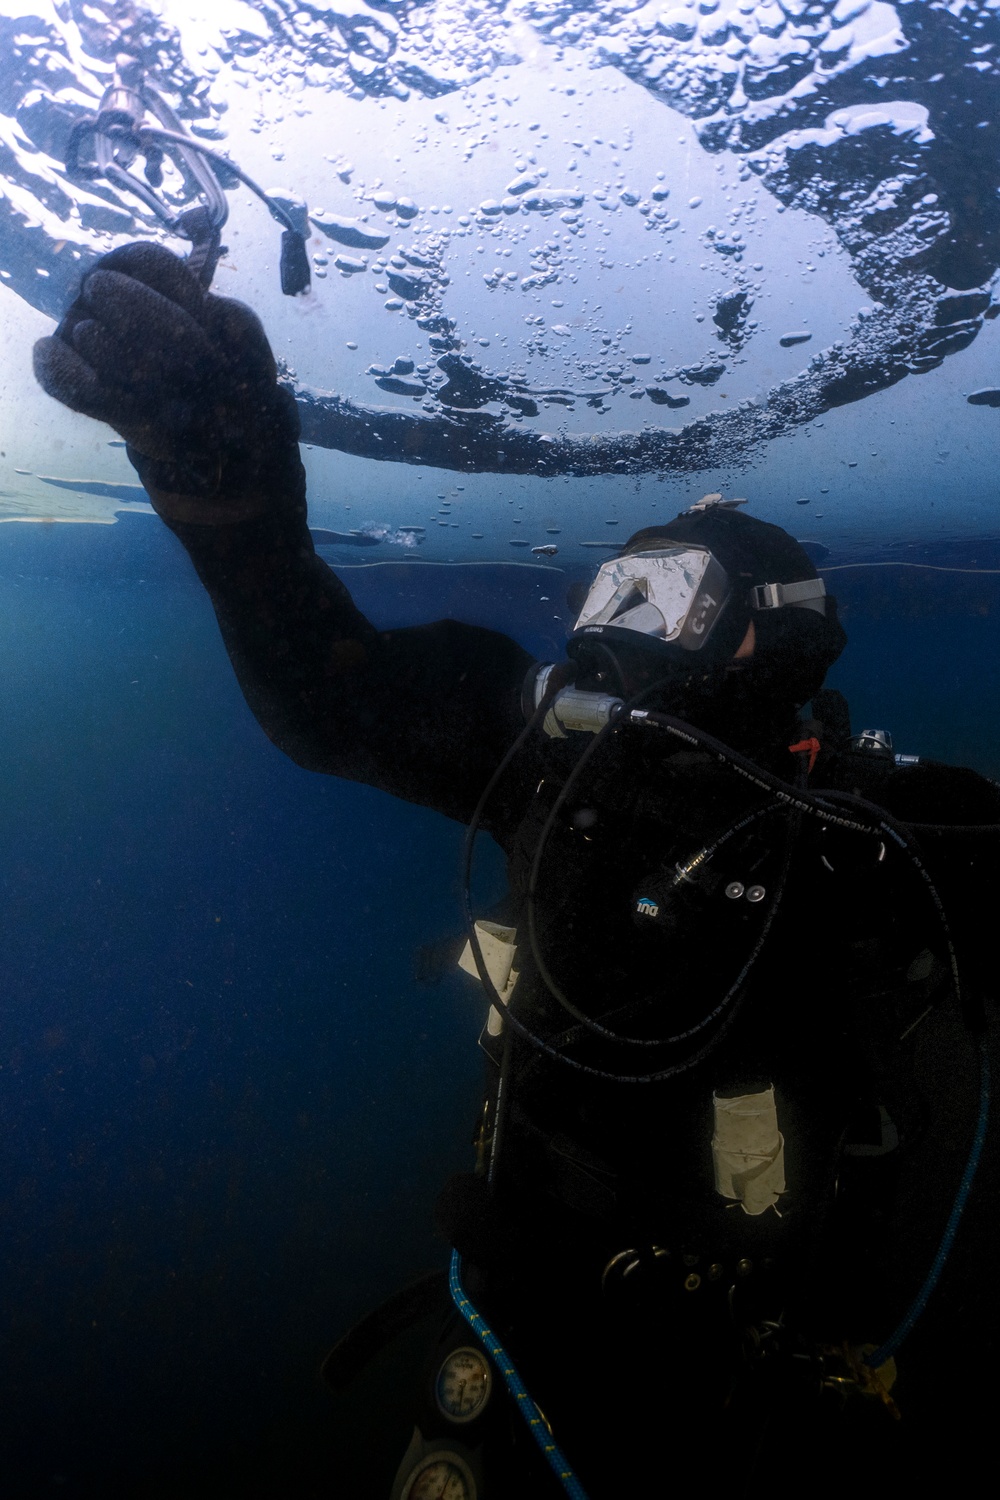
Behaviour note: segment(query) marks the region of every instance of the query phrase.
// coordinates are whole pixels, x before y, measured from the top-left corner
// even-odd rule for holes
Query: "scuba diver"
[[[368,783],[468,825],[467,872],[477,831],[488,832],[508,856],[507,909],[470,922],[464,964],[485,990],[487,1083],[473,1169],[444,1186],[436,1216],[454,1251],[450,1274],[402,1294],[340,1343],[326,1368],[359,1451],[356,1492],[399,1500],[646,1494],[688,1464],[718,1467],[719,1483],[776,1482],[809,1464],[842,1479],[902,1463],[906,1423],[897,1421],[894,1354],[933,1291],[975,1173],[986,1125],[986,938],[970,897],[993,861],[1000,791],[976,772],[894,755],[885,733],[852,734],[845,701],[822,683],[847,640],[817,569],[790,535],[711,496],[672,521],[636,533],[597,573],[580,604],[563,663],[540,664],[507,635],[451,620],[379,632],[363,616],[310,540],[294,397],[281,386],[262,325],[245,305],[211,294],[179,258],[149,242],[113,251],[90,270],[55,334],[36,345],[35,371],[46,392],[119,432],[155,510],[183,544],[209,595],[245,699],[273,744],[306,768]],[[981,1110],[955,1165],[952,1149],[927,1213],[942,1218],[932,1266],[892,1230],[896,1188],[936,1123],[914,1081],[914,1050],[930,1017],[944,1011],[964,1030],[968,1067],[982,1051]],[[379,1428],[380,1380],[407,1339],[413,1383],[404,1423]]]

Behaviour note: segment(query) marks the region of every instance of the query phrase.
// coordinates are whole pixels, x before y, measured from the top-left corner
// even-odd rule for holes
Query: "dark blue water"
[[[433,985],[413,980],[416,951],[458,932],[459,827],[372,790],[303,772],[272,749],[236,689],[209,607],[178,545],[149,517],[126,516],[117,527],[0,527],[2,995],[0,999],[0,1429],[7,1496],[336,1495],[319,1361],[346,1325],[414,1273],[445,1260],[430,1223],[434,1194],[447,1173],[467,1166],[480,1077],[476,1040],[482,1016],[472,983],[448,970]],[[1000,772],[1000,577],[883,567],[830,574],[852,642],[831,680],[851,697],[856,727],[889,727],[898,746]],[[558,653],[566,576],[553,569],[492,565],[453,569],[406,563],[344,572],[361,606],[384,625],[452,616],[508,629],[544,658]],[[926,556],[963,567],[997,567],[996,543]],[[477,898],[486,903],[502,891],[500,861],[484,840]],[[984,1209],[973,1207],[969,1235],[986,1244]]]

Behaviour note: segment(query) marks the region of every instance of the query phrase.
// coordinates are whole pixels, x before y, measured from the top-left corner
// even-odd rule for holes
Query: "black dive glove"
[[[85,276],[79,294],[52,337],[39,340],[34,351],[35,374],[45,391],[72,409],[110,424],[125,440],[128,454],[157,512],[168,522],[213,525],[233,523],[270,513],[304,513],[305,479],[298,449],[299,420],[292,393],[278,386],[275,361],[258,317],[241,302],[205,293],[184,262],[160,245],[135,243],[108,254]]]

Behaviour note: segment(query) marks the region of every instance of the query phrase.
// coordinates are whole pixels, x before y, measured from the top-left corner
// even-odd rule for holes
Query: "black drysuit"
[[[926,1237],[907,1259],[908,1235],[889,1232],[895,1178],[877,1152],[895,1133],[915,1142],[929,1113],[913,1083],[913,1050],[940,1013],[970,1074],[976,1049],[964,1043],[951,988],[949,942],[927,879],[888,831],[861,834],[790,810],[702,749],[647,729],[613,734],[580,775],[549,834],[538,874],[537,947],[556,986],[586,1015],[638,1039],[692,1033],[677,1047],[625,1045],[593,1034],[564,1012],[541,977],[525,931],[525,892],[544,820],[589,737],[529,739],[491,795],[482,823],[508,855],[519,975],[511,1007],[524,1026],[581,1066],[570,1068],[515,1035],[510,1046],[503,1139],[489,1195],[477,1178],[450,1184],[439,1210],[447,1233],[465,1257],[467,1276],[594,1496],[632,1492],[628,1482],[662,1454],[665,1410],[695,1447],[708,1436],[759,1462],[766,1422],[752,1397],[741,1417],[724,1416],[742,1324],[759,1328],[786,1317],[813,1342],[884,1339],[918,1288]],[[453,621],[379,633],[314,551],[303,519],[271,518],[230,527],[175,526],[211,597],[246,701],[273,742],[304,767],[372,784],[467,823],[496,765],[525,725],[520,695],[532,658],[507,636]],[[862,794],[898,819],[957,826],[1000,822],[1000,794],[974,772],[850,755],[823,753],[809,785]],[[712,1159],[713,1100],[774,1085],[784,1143],[786,1190],[774,1209],[752,1216],[715,1190]],[[994,835],[956,831],[920,835],[919,857],[947,912],[971,1016],[984,998],[985,939],[970,902],[997,857]],[[710,726],[790,785],[797,775],[792,710],[765,722]],[[965,1141],[950,1144],[932,1193],[916,1196],[937,1229],[960,1172]],[[555,1492],[527,1456],[515,1490],[496,1480],[490,1494]],[[721,839],[717,854],[679,883],[676,868]],[[638,1080],[695,1055],[696,1064],[660,1081]],[[811,1409],[799,1419],[805,1447],[816,1446]],[[842,804],[843,815],[871,824],[871,814]],[[795,1449],[785,1425],[781,1451]]]

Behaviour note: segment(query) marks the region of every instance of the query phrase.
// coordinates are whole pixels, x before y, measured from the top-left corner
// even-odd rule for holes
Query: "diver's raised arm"
[[[55,334],[35,345],[35,371],[44,390],[74,410],[106,422],[119,433],[155,509],[183,543],[212,599],[225,643],[248,703],[273,743],[305,767],[364,781],[459,818],[467,818],[494,766],[520,727],[519,693],[531,657],[505,635],[451,622],[380,633],[365,619],[333,572],[316,556],[306,521],[305,475],[298,449],[298,417],[293,396],[278,385],[275,362],[259,318],[240,302],[206,293],[182,261],[156,244],[135,244],[109,254],[90,272]]]
[[[183,261],[157,244],[136,243],[108,254],[85,276],[79,293],[53,335],[35,344],[34,369],[43,389],[72,409],[110,424],[126,441],[129,456],[156,510],[167,522],[219,527],[266,514],[305,517],[305,478],[298,452],[299,423],[292,396],[278,386],[275,362],[259,318],[241,302],[207,293]]]

